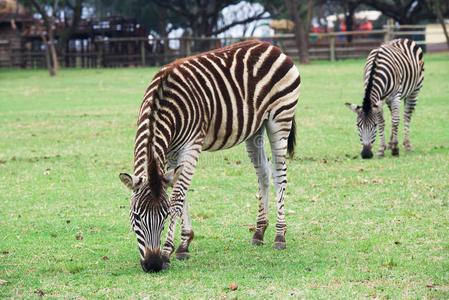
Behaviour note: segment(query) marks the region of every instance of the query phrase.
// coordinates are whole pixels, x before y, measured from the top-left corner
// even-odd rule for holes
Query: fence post
[[[103,42],[99,41],[101,42],[98,42],[98,52],[97,63],[97,67],[100,68],[103,66]]]
[[[9,60],[9,67],[13,67],[13,61],[14,61],[12,48],[12,44],[10,40],[8,40],[7,43],[9,47],[8,48],[8,55],[10,59]]]
[[[394,23],[393,19],[389,18],[391,19],[388,19],[387,24],[385,27],[386,28],[386,32],[384,38],[384,42],[387,42],[391,40],[393,36],[393,32],[394,28],[393,29]]]
[[[335,36],[331,36],[330,39],[330,61],[334,62],[335,60]]]
[[[146,65],[145,49],[145,40],[141,40],[141,63],[143,67]]]
[[[192,39],[191,41],[190,37],[186,37],[185,41],[186,43],[186,56],[190,56],[191,54],[191,43]]]

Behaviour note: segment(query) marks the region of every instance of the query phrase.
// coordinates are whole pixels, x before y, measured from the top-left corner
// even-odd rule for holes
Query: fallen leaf
[[[364,172],[364,170],[365,169],[361,168],[360,167],[359,172]]]
[[[33,292],[36,294],[37,294],[42,297],[43,296],[45,295],[43,291],[38,289],[37,289]]]
[[[66,221],[67,225],[68,224],[71,222],[68,218]]]
[[[55,234],[51,234],[51,237],[55,238],[57,235]]]
[[[8,254],[10,252],[5,250],[1,252],[3,253],[1,254]]]
[[[256,227],[253,225],[252,224],[249,228],[249,232],[252,232],[256,231]]]
[[[238,160],[234,162],[238,165],[242,163],[240,162],[242,161]]]
[[[8,281],[0,279],[0,285],[5,285],[9,283]]]
[[[234,291],[238,289],[238,285],[235,283],[230,283],[229,286],[228,286],[231,291]]]
[[[78,240],[82,240],[83,238],[83,236],[79,235],[77,235],[76,238]]]
[[[400,245],[402,243],[400,241],[396,241],[394,242],[396,245]]]
[[[110,259],[106,256],[103,256],[102,259],[104,260],[108,260]]]

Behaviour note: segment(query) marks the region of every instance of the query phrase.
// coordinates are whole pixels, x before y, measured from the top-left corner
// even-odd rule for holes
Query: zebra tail
[[[291,160],[294,156],[294,149],[296,142],[296,126],[295,117],[293,117],[292,123],[291,130],[288,137],[287,151],[289,155],[289,156]]]

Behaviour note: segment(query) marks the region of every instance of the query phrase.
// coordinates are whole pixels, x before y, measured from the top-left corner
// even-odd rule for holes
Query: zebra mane
[[[152,194],[154,197],[154,199],[158,199],[160,196],[162,192],[163,183],[160,172],[160,168],[158,164],[157,157],[156,159],[155,157],[150,160],[148,168],[149,184],[150,189]]]
[[[366,88],[362,106],[362,109],[365,114],[367,114],[371,111],[372,107],[370,98],[371,92],[373,86],[374,76],[377,66],[377,59],[380,52],[381,47],[377,52],[375,57],[374,57],[372,65],[370,74]]]

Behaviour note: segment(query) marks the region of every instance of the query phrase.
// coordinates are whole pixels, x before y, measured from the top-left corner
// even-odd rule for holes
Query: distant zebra
[[[268,43],[253,40],[235,44],[219,49],[176,61],[164,67],[157,73],[146,92],[140,109],[134,154],[134,175],[120,173],[120,179],[132,192],[130,215],[131,225],[136,234],[140,251],[141,265],[144,271],[157,271],[170,267],[170,256],[174,250],[174,233],[178,217],[181,216],[181,242],[176,252],[176,258],[181,259],[189,255],[188,247],[194,236],[185,199],[201,150],[212,151],[229,148],[245,141],[248,154],[255,168],[259,184],[260,196],[256,230],[251,244],[262,244],[265,231],[268,225],[268,201],[271,172],[277,195],[277,212],[276,235],[274,243],[276,249],[284,249],[286,245],[285,237],[286,227],[284,215],[284,191],[287,183],[285,158],[287,151],[292,155],[295,141],[295,126],[294,113],[299,94],[300,76],[294,62],[277,48]],[[265,129],[271,145],[274,167],[271,169],[263,144]],[[167,215],[171,215],[166,240],[160,252],[161,236]],[[167,186],[174,186],[169,199],[166,192]]]
[[[403,143],[407,152],[412,151],[409,135],[409,126],[411,118],[424,78],[423,74],[424,66],[422,49],[409,39],[397,39],[384,44],[378,48],[371,51],[366,62],[364,79],[365,91],[362,107],[352,104],[346,103],[346,106],[356,113],[358,130],[363,149],[361,153],[362,158],[373,158],[372,147],[376,137],[377,126],[379,126],[380,145],[377,156],[384,156],[384,149],[391,149],[394,156],[399,156],[398,137],[398,128],[400,117],[400,100],[405,98],[404,121],[404,128],[405,134]],[[385,124],[382,107],[386,101],[392,115],[392,129],[388,148],[385,143],[384,130]]]

